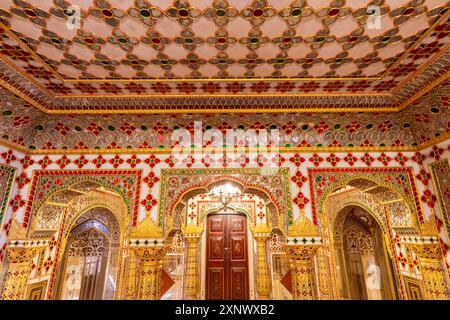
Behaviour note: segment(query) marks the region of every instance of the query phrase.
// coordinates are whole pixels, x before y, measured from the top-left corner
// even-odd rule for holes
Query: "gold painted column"
[[[200,234],[186,234],[185,237],[187,240],[188,251],[187,256],[187,264],[185,284],[185,293],[186,299],[193,300],[198,299],[199,290],[198,271],[197,265],[198,265],[197,257],[197,253],[198,243],[200,238]]]
[[[138,278],[137,287],[137,300],[159,300],[161,297],[161,292],[162,280],[161,275],[163,266],[162,265],[162,260],[167,250],[167,246],[155,246],[151,247],[132,247],[139,259],[138,271],[137,274]]]
[[[256,226],[254,232],[255,233],[254,237],[257,243],[257,261],[256,284],[256,290],[261,300],[269,300],[272,292],[272,284],[269,269],[267,257],[267,240],[270,238],[269,227],[265,225]]]
[[[440,252],[439,244],[435,244],[411,244],[410,246],[419,258],[420,264],[420,268],[422,275],[426,297],[426,299],[433,300],[449,300],[448,290],[444,276],[444,272],[439,261],[441,255]]]
[[[15,247],[6,249],[9,260],[9,264],[5,282],[2,295],[2,300],[20,300],[25,299],[25,294],[28,278],[31,272],[33,259],[38,252],[38,248],[34,247]]]
[[[125,300],[135,300],[136,295],[137,275],[136,269],[137,267],[136,262],[137,258],[134,250],[127,249],[124,250],[127,250],[129,254],[128,259],[129,259],[127,267],[126,278]]]
[[[311,300],[315,299],[315,278],[314,257],[317,252],[318,246],[310,245],[285,245],[285,250],[291,259],[291,267],[293,291],[293,300]]]

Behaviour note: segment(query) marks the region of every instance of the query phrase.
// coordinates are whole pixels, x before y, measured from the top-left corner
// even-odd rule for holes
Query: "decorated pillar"
[[[138,279],[137,284],[137,294],[136,296],[137,300],[159,300],[161,296],[162,278],[161,279],[162,269],[162,260],[167,250],[167,246],[157,246],[139,247],[132,247],[139,260],[138,270],[137,275]]]
[[[254,237],[257,243],[257,259],[256,282],[256,290],[261,300],[269,300],[272,292],[272,286],[268,263],[267,258],[267,240],[270,238],[269,227],[265,225],[257,226],[254,231]]]
[[[430,243],[410,244],[411,248],[419,258],[420,268],[422,275],[426,299],[431,300],[449,300],[449,294],[445,279],[444,278],[444,271],[442,268],[439,260],[441,255],[439,245],[436,238],[436,243]]]
[[[33,259],[36,255],[39,249],[36,247],[11,247],[7,249],[7,253],[9,261],[9,265],[2,294],[2,300],[20,300],[25,299],[25,295],[28,278],[31,272]]]
[[[187,240],[188,253],[187,254],[187,264],[185,284],[185,295],[186,299],[191,299],[193,300],[198,299],[199,289],[198,268],[197,253],[198,243],[200,238],[200,234],[186,234],[185,236]]]
[[[136,268],[136,260],[137,258],[134,251],[129,249],[126,249],[128,254],[129,254],[128,259],[129,259],[127,267],[127,275],[125,295],[125,299],[128,300],[135,300],[136,292],[137,277]]]
[[[293,300],[311,300],[315,299],[315,278],[314,257],[317,252],[318,247],[313,245],[302,245],[286,245],[285,250],[291,260],[291,267],[293,291]]]
[[[315,281],[316,277],[315,270],[314,259],[319,247],[323,247],[323,238],[321,237],[317,226],[305,216],[303,211],[297,220],[295,220],[288,230],[288,236],[284,245],[285,252],[287,253],[291,260],[292,288],[293,300],[311,300],[316,299],[316,288]]]

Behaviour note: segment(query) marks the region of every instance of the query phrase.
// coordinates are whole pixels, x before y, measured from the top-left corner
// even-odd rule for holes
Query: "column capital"
[[[169,247],[169,246],[165,245],[163,246],[142,246],[130,247],[135,253],[141,261],[146,262],[159,262],[163,258]]]
[[[11,263],[21,263],[29,261],[31,261],[35,256],[41,248],[39,247],[8,247],[7,250],[7,256]]]
[[[408,245],[413,251],[416,254],[421,258],[424,259],[432,259],[437,260],[440,258],[441,254],[440,246],[436,243],[432,244],[419,244],[415,243],[417,244],[410,244]]]
[[[283,247],[285,251],[291,258],[298,259],[302,259],[306,260],[311,258],[314,257],[318,250],[319,246],[317,245],[302,245],[298,244],[294,245],[283,244]]]

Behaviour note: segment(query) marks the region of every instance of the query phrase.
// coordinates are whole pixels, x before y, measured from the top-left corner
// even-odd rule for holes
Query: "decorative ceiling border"
[[[32,150],[7,140],[0,138],[0,145],[28,155],[78,155],[119,154],[170,154],[177,150],[173,148],[132,148],[110,149],[40,149]],[[310,153],[333,152],[417,152],[445,141],[450,140],[450,132],[447,133],[416,146],[360,146],[350,147],[346,146],[342,147],[281,147],[277,148],[280,153]],[[224,151],[228,150],[233,151],[246,151],[250,152],[255,151],[270,151],[270,148],[235,148],[226,149],[222,148],[203,148],[198,150],[198,152],[204,152]]]
[[[406,85],[405,94],[399,93],[397,97],[389,96],[371,96],[366,94],[362,96],[350,96],[329,94],[325,97],[321,94],[280,96],[270,95],[217,97],[211,96],[206,97],[198,96],[161,96],[150,98],[93,98],[89,99],[81,98],[73,99],[61,98],[57,99],[46,96],[30,82],[23,83],[23,78],[4,63],[0,61],[0,85],[46,114],[160,114],[193,113],[254,113],[269,112],[273,113],[322,112],[396,112],[400,111],[438,85],[450,78],[450,53],[446,53],[429,66],[413,82]],[[423,87],[417,92],[416,87]],[[123,109],[125,105],[127,109]]]

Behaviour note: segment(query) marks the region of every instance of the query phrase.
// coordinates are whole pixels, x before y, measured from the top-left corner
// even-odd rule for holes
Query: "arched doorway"
[[[243,214],[241,214],[229,209],[224,211],[208,215],[206,221],[206,300],[242,300],[249,299],[248,245],[247,230],[247,217]]]
[[[382,228],[374,217],[365,209],[359,206],[354,205],[345,207],[337,214],[334,233],[335,235],[335,248],[337,259],[337,270],[340,270],[339,275],[341,294],[345,298],[355,300],[375,300],[396,299],[397,297],[393,275],[394,270],[388,251]]]
[[[116,288],[116,276],[118,265],[118,256],[120,241],[119,223],[113,213],[107,209],[102,207],[97,207],[87,211],[78,218],[70,230],[65,251],[63,257],[62,272],[59,278],[60,287],[59,298],[67,300],[90,300],[113,299]]]

